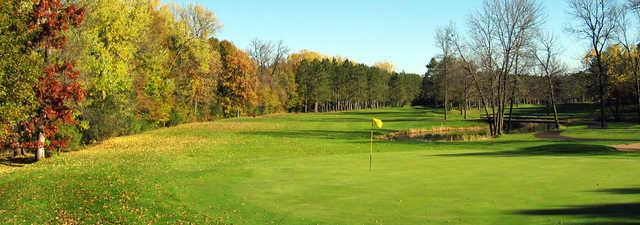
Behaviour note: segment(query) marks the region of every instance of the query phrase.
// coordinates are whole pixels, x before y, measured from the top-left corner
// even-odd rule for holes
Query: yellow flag
[[[383,127],[383,123],[382,120],[375,118],[373,118],[372,122],[373,126],[379,129]]]

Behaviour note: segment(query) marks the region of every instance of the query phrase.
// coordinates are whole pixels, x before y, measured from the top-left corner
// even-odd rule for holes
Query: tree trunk
[[[36,161],[40,161],[44,159],[45,157],[45,150],[44,145],[46,140],[43,132],[41,130],[38,134],[38,146],[36,151],[35,158]]]
[[[508,131],[512,129],[512,123],[513,111],[514,103],[516,95],[516,90],[518,82],[518,73],[519,65],[518,63],[519,59],[519,55],[516,55],[515,60],[515,75],[513,79],[513,85],[510,100],[509,113],[509,117],[507,127]]]
[[[514,104],[516,96],[516,90],[518,82],[517,77],[514,77],[512,90],[510,102],[509,113],[508,125],[507,126],[508,130],[511,130],[512,128],[512,124],[513,112]]]
[[[448,84],[447,77],[448,73],[447,68],[446,55],[445,58],[443,61],[443,65],[444,69],[443,70],[444,74],[443,72],[444,99],[444,120],[447,121],[448,119],[448,110],[449,112],[448,105]]]
[[[44,146],[46,139],[42,130],[42,125],[39,132],[38,133],[38,145],[36,151],[35,157],[35,161],[39,161],[44,159],[45,157],[45,150]],[[50,48],[46,48],[44,51],[44,61],[46,66],[48,66],[49,65],[51,50]],[[40,111],[42,112],[40,113],[44,113],[44,109]]]
[[[605,91],[604,76],[602,70],[602,66],[599,66],[599,88],[600,96],[599,94],[600,100],[600,118],[601,128],[603,128],[603,129],[607,127],[606,120],[606,96]]]
[[[554,120],[556,128],[557,129],[561,128],[560,127],[559,119],[558,116],[558,112],[555,99],[555,91],[554,91],[552,79],[551,74],[547,74],[548,86],[550,94],[550,99],[553,110],[554,116]]]
[[[463,102],[462,110],[463,112],[463,119],[466,120],[467,120],[467,110],[469,109],[468,91],[468,86],[467,79],[464,79],[464,85]]]
[[[498,98],[500,99],[499,106],[499,119],[497,128],[496,126],[496,131],[498,135],[500,135],[504,134],[504,124],[505,120],[504,119],[506,107],[507,99],[507,87],[509,75],[509,70],[504,70],[501,83],[502,81],[501,93],[499,93],[500,97]]]
[[[198,101],[194,99],[194,117],[197,121],[199,119],[198,112]]]

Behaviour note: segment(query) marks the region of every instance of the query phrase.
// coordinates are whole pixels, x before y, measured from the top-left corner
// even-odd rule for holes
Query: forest
[[[208,121],[222,118],[260,115],[282,112],[323,112],[410,105],[420,92],[420,75],[395,72],[391,63],[383,62],[370,66],[341,57],[328,56],[312,51],[291,52],[282,42],[255,40],[248,46],[237,46],[230,40],[218,40],[215,33],[222,27],[215,14],[202,5],[190,4],[184,7],[177,4],[143,0],[85,0],[71,1],[49,0],[11,0],[0,2],[0,125],[0,138],[3,148],[14,150],[18,156],[35,149],[47,149],[57,151],[76,148],[112,137],[137,133],[146,130],[197,121]]]

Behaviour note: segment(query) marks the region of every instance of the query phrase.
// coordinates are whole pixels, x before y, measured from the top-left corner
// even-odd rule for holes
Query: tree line
[[[298,93],[301,103],[296,110],[307,112],[311,111],[317,112],[355,110],[370,108],[379,108],[389,106],[398,106],[411,105],[420,92],[420,86],[421,76],[416,74],[396,73],[389,70],[385,70],[383,66],[375,67],[370,67],[363,64],[355,64],[347,60],[329,59],[325,58],[321,60],[302,60],[298,66],[296,74],[296,79],[298,86]]]
[[[440,50],[440,54],[432,59],[427,66],[429,70],[422,83],[424,92],[420,94],[419,102],[444,107],[444,120],[450,107],[459,107],[464,113],[471,107],[477,107],[488,121],[492,135],[502,135],[507,128],[504,120],[511,118],[514,105],[522,103],[544,103],[553,113],[557,128],[559,127],[557,103],[599,103],[595,117],[603,128],[607,126],[607,120],[633,120],[640,121],[640,85],[638,79],[638,52],[640,40],[633,33],[634,28],[638,28],[640,1],[630,0],[622,4],[614,0],[568,0],[568,12],[572,19],[567,31],[591,45],[585,51],[583,70],[577,73],[569,73],[567,67],[561,60],[559,54],[565,46],[559,46],[556,34],[544,31],[544,9],[538,0],[485,0],[482,6],[471,13],[467,23],[468,36],[462,36],[454,23],[440,27],[435,34],[436,45]],[[630,111],[636,116],[628,117]]]
[[[428,71],[422,79],[422,85],[420,95],[415,99],[414,104],[438,108],[444,108],[444,83],[448,84],[447,91],[447,109],[457,109],[466,119],[471,110],[482,111],[482,101],[471,79],[467,77],[467,73],[464,69],[463,62],[456,58],[450,59],[448,72],[445,74],[441,67],[443,63],[439,58],[433,57],[427,65]],[[559,74],[553,78],[553,82],[555,98],[559,104],[569,104],[588,103],[596,101],[596,96],[593,95],[594,91],[589,74],[582,72]],[[509,89],[513,91],[514,105],[526,104],[543,105],[551,108],[548,96],[548,85],[545,77],[526,73],[513,76],[517,83],[511,83]],[[633,99],[626,99],[627,103]],[[514,89],[511,85],[515,85]]]
[[[257,115],[280,112],[325,112],[408,105],[420,94],[420,75],[393,72],[392,64],[385,62],[370,66],[339,57],[331,57],[305,50],[293,53],[281,42],[255,40],[244,50],[229,41],[216,39],[216,34],[221,25],[214,13],[201,5],[191,4],[186,7],[149,0],[9,0],[0,2],[0,142],[1,149],[12,150],[16,156],[35,151],[38,160],[50,153],[100,141],[110,137],[135,133],[148,129],[219,118]]]

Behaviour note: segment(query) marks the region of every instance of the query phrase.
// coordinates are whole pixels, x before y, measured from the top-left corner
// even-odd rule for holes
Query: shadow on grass
[[[571,143],[564,143],[562,144],[552,144],[522,148],[517,150],[503,151],[478,152],[470,153],[446,154],[435,155],[437,156],[462,157],[467,156],[481,156],[504,157],[534,156],[586,156],[605,155],[626,154],[630,154],[617,151],[613,148],[608,146]]]
[[[597,192],[601,192],[615,194],[636,194],[640,195],[640,187],[636,188],[623,188],[607,189],[595,191]]]
[[[562,135],[560,131],[548,131],[544,132],[539,132],[534,135],[536,138],[560,141],[584,142],[593,142],[597,141],[604,142],[610,141],[629,142],[635,142],[640,141],[640,139],[631,139],[599,138],[580,138],[570,137]]]
[[[609,221],[605,222],[592,222],[582,223],[578,223],[568,224],[571,225],[637,225],[640,223],[636,222],[618,222]]]
[[[569,216],[598,219],[599,221],[595,222],[578,223],[581,224],[621,224],[640,224],[640,202],[629,202],[627,203],[618,203],[596,204],[569,206],[560,208],[544,209],[533,209],[512,211],[511,213],[515,214],[537,216]],[[633,195],[640,194],[640,188],[620,188],[616,189],[611,189],[597,190],[594,192],[599,192],[613,194],[628,194]],[[604,219],[612,221],[600,221]]]
[[[6,156],[0,156],[0,165],[3,165],[13,167],[22,167],[28,164],[30,164],[35,163],[35,159],[32,157],[22,157],[14,158]]]
[[[588,205],[583,205],[552,209],[541,209],[525,210],[515,211],[516,214],[540,216],[551,216],[558,215],[579,216],[601,218],[609,218],[632,219],[640,219],[640,202],[635,202],[631,203],[600,204]]]

